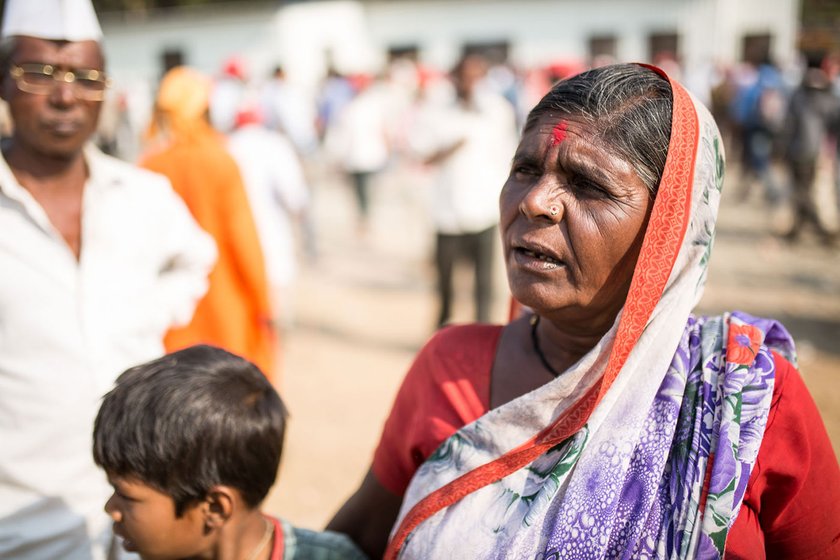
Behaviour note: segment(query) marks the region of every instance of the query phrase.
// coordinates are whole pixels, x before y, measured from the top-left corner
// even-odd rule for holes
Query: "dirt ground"
[[[411,170],[391,170],[381,175],[374,185],[371,222],[366,233],[359,233],[350,188],[332,175],[316,176],[312,221],[318,246],[317,257],[304,261],[295,293],[293,321],[283,336],[285,369],[279,388],[292,413],[278,482],[267,500],[266,510],[301,526],[321,528],[363,478],[396,389],[416,352],[433,331],[436,313],[431,262],[432,235],[426,212],[429,178]],[[808,236],[794,247],[778,240],[772,233],[782,231],[789,218],[784,212],[768,212],[756,192],[747,203],[737,202],[731,179],[727,181],[706,293],[698,311],[711,313],[735,309],[780,319],[796,338],[800,369],[822,413],[836,452],[840,451],[840,303],[840,250],[824,248]],[[467,273],[456,278],[459,289],[455,320],[470,321],[472,310]],[[499,261],[495,320],[504,321],[508,298],[502,265]],[[827,210],[826,220],[836,223],[837,215]],[[820,195],[822,201],[832,200],[826,191]],[[825,202],[820,209],[831,210],[834,206]]]

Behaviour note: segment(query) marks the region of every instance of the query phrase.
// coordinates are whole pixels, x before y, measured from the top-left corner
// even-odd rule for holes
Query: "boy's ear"
[[[236,507],[236,499],[235,490],[230,487],[222,485],[218,485],[210,488],[204,501],[203,506],[204,510],[205,526],[209,530],[221,528],[233,515]]]

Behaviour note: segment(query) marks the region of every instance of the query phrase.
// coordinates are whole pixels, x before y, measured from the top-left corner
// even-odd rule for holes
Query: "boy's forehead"
[[[149,485],[145,483],[138,477],[128,474],[119,474],[112,471],[106,470],[107,479],[111,485],[125,485],[149,487]]]
[[[108,482],[113,485],[124,482],[124,477],[112,471],[106,470],[105,472]]]

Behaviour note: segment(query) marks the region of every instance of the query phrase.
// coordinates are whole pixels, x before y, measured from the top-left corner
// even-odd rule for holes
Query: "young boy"
[[[143,559],[206,558],[220,560],[365,560],[365,556],[343,535],[292,528],[287,522],[263,515],[258,508],[274,482],[280,460],[287,412],[278,394],[254,364],[216,347],[194,346],[127,370],[117,379],[116,386],[105,396],[94,425],[93,459],[107,474],[114,491],[104,508],[114,521],[114,532],[122,537],[125,550],[138,552]]]

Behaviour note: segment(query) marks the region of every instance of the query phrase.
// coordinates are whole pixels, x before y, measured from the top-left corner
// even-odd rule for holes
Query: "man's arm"
[[[183,201],[167,183],[165,192],[158,206],[159,217],[158,222],[165,232],[161,237],[164,264],[159,273],[159,283],[157,294],[163,309],[167,310],[165,328],[181,326],[189,323],[199,300],[203,297],[208,288],[208,277],[216,261],[217,253],[216,246],[211,236],[199,227]]]

